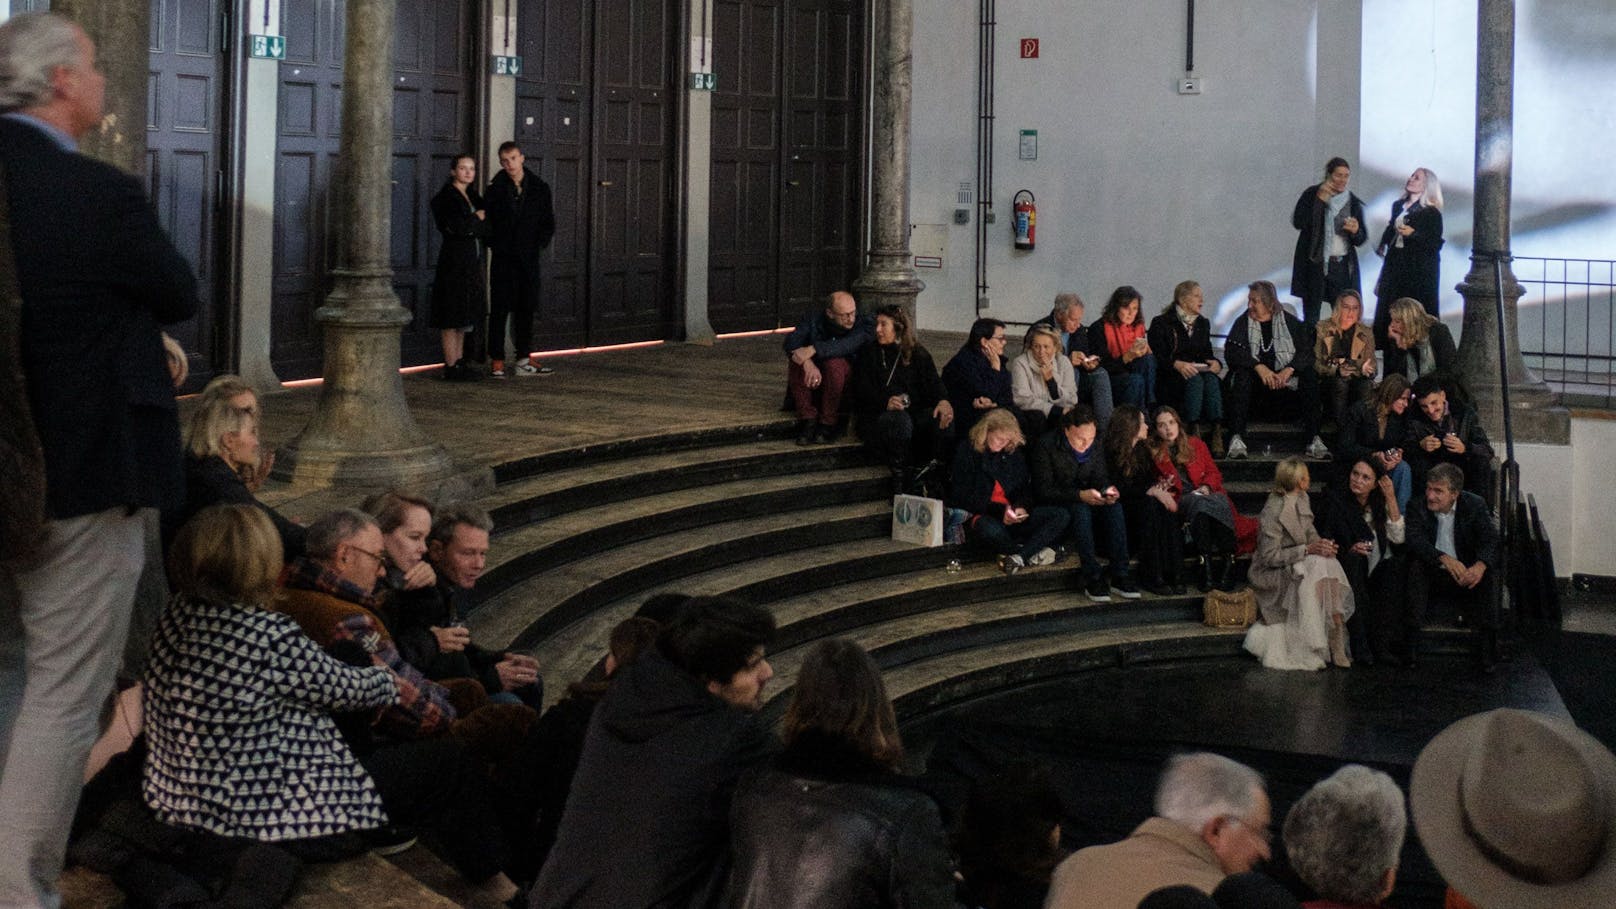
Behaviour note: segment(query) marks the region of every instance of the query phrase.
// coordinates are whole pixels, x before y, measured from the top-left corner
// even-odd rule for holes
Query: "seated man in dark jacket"
[[[1499,561],[1499,535],[1486,504],[1478,495],[1464,491],[1464,475],[1451,464],[1437,464],[1428,473],[1423,499],[1416,498],[1406,521],[1406,551],[1409,561],[1404,619],[1407,638],[1404,661],[1413,666],[1417,653],[1420,631],[1431,601],[1441,601],[1452,606],[1459,617],[1473,623],[1478,629],[1479,658],[1486,669],[1498,658],[1496,601]]]
[[[524,703],[537,711],[543,708],[543,694],[536,661],[526,654],[485,649],[473,642],[463,620],[471,606],[472,591],[485,566],[492,522],[488,514],[476,506],[460,505],[439,509],[427,538],[427,558],[437,576],[434,585],[397,592],[396,603],[389,611],[388,624],[405,659],[434,680],[465,678],[478,680],[495,703]]]
[[[698,597],[687,602],[659,636],[655,649],[621,672],[595,711],[553,849],[530,895],[529,909],[679,909],[717,905],[725,877],[731,795],[742,772],[766,759],[778,743],[757,717],[764,687],[773,674],[764,652],[775,632],[773,616],[762,609],[730,600]]]
[[[1089,598],[1098,602],[1110,601],[1109,589],[1097,555],[1095,535],[1097,523],[1106,535],[1112,584],[1124,598],[1137,599],[1140,595],[1128,572],[1127,530],[1118,489],[1108,481],[1104,451],[1095,446],[1097,431],[1094,412],[1081,403],[1062,416],[1055,431],[1047,433],[1032,447],[1031,465],[1038,502],[1067,509]]]
[[[1409,412],[1404,446],[1413,472],[1414,489],[1424,486],[1426,474],[1437,464],[1448,463],[1459,469],[1465,478],[1465,489],[1490,501],[1493,496],[1494,471],[1492,463],[1494,454],[1484,428],[1474,410],[1453,399],[1436,376],[1425,376],[1413,384],[1414,407]]]
[[[798,444],[833,441],[840,436],[843,426],[841,411],[844,394],[849,390],[854,360],[860,349],[873,338],[873,318],[859,315],[856,300],[844,290],[829,295],[824,311],[807,315],[786,338],[783,347],[788,356],[788,395],[798,417]]]

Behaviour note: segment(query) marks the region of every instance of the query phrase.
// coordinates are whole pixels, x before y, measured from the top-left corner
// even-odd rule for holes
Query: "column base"
[[[908,250],[895,253],[870,253],[870,264],[853,284],[851,289],[864,312],[868,312],[885,305],[896,305],[902,307],[910,318],[911,324],[915,324],[916,298],[926,285],[916,274]]]

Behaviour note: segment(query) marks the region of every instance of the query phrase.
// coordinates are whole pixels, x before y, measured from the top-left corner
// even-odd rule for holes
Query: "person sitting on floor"
[[[859,315],[857,303],[852,295],[843,290],[829,294],[824,310],[807,315],[786,337],[782,347],[788,356],[788,395],[798,417],[797,442],[802,445],[836,441],[845,425],[842,418],[843,399],[850,386],[854,361],[860,350],[873,339],[873,319]]]
[[[1354,595],[1337,559],[1338,545],[1318,535],[1308,495],[1310,480],[1305,461],[1291,456],[1277,465],[1273,487],[1260,518],[1261,532],[1248,577],[1262,617],[1248,632],[1243,646],[1269,669],[1320,670],[1329,662],[1346,669],[1352,663],[1346,651],[1345,622],[1354,612]]]
[[[907,311],[898,305],[888,305],[876,310],[873,342],[860,349],[853,376],[859,435],[876,456],[893,470],[896,492],[908,492],[910,473],[917,465],[925,468],[944,459],[955,416],[933,359],[928,350],[916,340]]]
[[[1350,463],[1345,486],[1333,483],[1316,518],[1319,534],[1337,545],[1337,557],[1352,589],[1357,609],[1346,623],[1353,655],[1364,662],[1398,664],[1392,641],[1400,630],[1397,617],[1388,611],[1402,599],[1402,565],[1396,554],[1406,539],[1406,524],[1391,480],[1366,458]]]
[[[428,560],[437,578],[433,585],[400,592],[387,612],[394,621],[388,625],[405,660],[422,670],[429,678],[440,681],[460,678],[477,680],[495,703],[525,704],[537,711],[543,708],[543,694],[536,661],[526,654],[484,648],[473,641],[463,619],[470,612],[472,592],[485,567],[493,523],[486,511],[471,505],[451,505],[436,511],[426,542]]]
[[[1314,367],[1314,346],[1311,330],[1279,304],[1274,283],[1262,280],[1248,284],[1247,312],[1236,318],[1226,338],[1225,353],[1229,369],[1229,458],[1245,458],[1248,452],[1244,437],[1253,408],[1266,413],[1285,407],[1303,424],[1304,435],[1312,437],[1305,454],[1316,459],[1330,455],[1320,436],[1321,410],[1318,395],[1318,377]]]
[[[828,909],[832,907],[946,907],[953,902],[954,876],[940,813],[932,797],[899,772],[904,752],[894,712],[876,662],[855,642],[839,637],[814,644],[802,663],[783,722],[784,750],[767,764],[749,771],[739,783],[730,809],[732,867],[723,904],[734,909]]]
[[[1005,352],[1006,342],[1005,323],[997,319],[979,318],[973,323],[965,343],[942,369],[942,377],[954,412],[957,433],[969,432],[985,414],[996,408],[1001,408],[1021,422],[1023,417],[1014,405],[1012,384]]]
[[[1399,511],[1406,511],[1413,490],[1412,471],[1402,448],[1407,436],[1407,416],[1411,395],[1408,381],[1400,374],[1394,373],[1386,376],[1369,397],[1350,406],[1342,419],[1336,452],[1337,461],[1349,467],[1358,460],[1368,460],[1382,473],[1390,477],[1397,497]]]
[[[1210,752],[1178,754],[1168,760],[1155,794],[1155,816],[1145,820],[1124,841],[1081,849],[1056,867],[1046,909],[1135,909],[1146,895],[1166,886],[1188,885],[1210,895],[1227,876],[1249,871],[1256,862],[1269,859],[1270,803],[1261,777],[1249,767]]]
[[[1037,500],[1043,505],[1065,509],[1078,556],[1088,597],[1095,602],[1108,602],[1112,587],[1124,598],[1137,599],[1141,596],[1129,573],[1127,529],[1119,489],[1108,479],[1104,449],[1095,443],[1098,435],[1093,412],[1083,404],[1063,414],[1053,429],[1033,444],[1030,459]],[[1096,532],[1105,536],[1111,579],[1109,586],[1097,554]]]
[[[1012,575],[1027,565],[1048,565],[1056,561],[1053,547],[1067,527],[1069,518],[1065,509],[1046,505],[1029,506],[1035,494],[1028,464],[1020,449],[1026,443],[1015,417],[1008,410],[993,409],[981,418],[959,445],[952,464],[951,505],[969,513],[968,538],[999,556],[999,566],[1006,575]]]
[[[1056,295],[1051,313],[1034,324],[1047,326],[1055,330],[1060,341],[1060,349],[1071,365],[1078,379],[1080,400],[1093,408],[1099,425],[1108,426],[1114,407],[1110,375],[1101,365],[1100,359],[1089,350],[1089,330],[1083,326],[1085,304],[1077,293],[1065,292]]]
[[[1131,286],[1123,285],[1114,290],[1103,310],[1101,318],[1090,327],[1089,347],[1100,357],[1101,365],[1110,375],[1116,401],[1146,408],[1156,403],[1156,358],[1151,347],[1141,309],[1142,301],[1140,293]]]
[[[1036,439],[1047,429],[1054,428],[1062,416],[1078,404],[1079,397],[1076,376],[1067,358],[1059,353],[1060,342],[1057,333],[1048,327],[1034,325],[1025,336],[1023,353],[1011,363],[1012,394],[1015,405],[1025,416],[1025,424],[1031,428],[1030,436]]]
[[[1302,905],[1308,909],[1372,909],[1381,905],[1393,892],[1407,824],[1403,793],[1387,774],[1361,765],[1348,764],[1313,786],[1288,812],[1283,825],[1283,842],[1291,866],[1316,897]]]
[[[1363,303],[1357,291],[1345,290],[1335,299],[1330,317],[1317,323],[1314,359],[1321,386],[1321,399],[1328,409],[1327,416],[1339,424],[1351,404],[1366,397],[1372,384],[1376,369],[1374,336],[1370,328],[1362,322]]]
[[[1157,395],[1160,402],[1176,407],[1186,420],[1183,428],[1186,435],[1199,435],[1217,458],[1225,455],[1221,377],[1224,372],[1223,363],[1213,355],[1210,321],[1201,314],[1204,302],[1201,286],[1196,281],[1182,281],[1175,287],[1172,302],[1152,320],[1148,333],[1149,344],[1157,360]]]
[[[1405,632],[1403,662],[1411,667],[1417,658],[1422,629],[1433,600],[1451,607],[1460,622],[1468,621],[1478,628],[1478,656],[1484,668],[1490,667],[1498,657],[1496,598],[1498,579],[1499,533],[1483,498],[1466,490],[1463,472],[1452,464],[1437,464],[1426,477],[1424,495],[1411,506],[1406,528],[1408,561],[1403,621]]]
[[[1414,383],[1412,394],[1417,411],[1408,418],[1404,448],[1409,457],[1415,488],[1422,485],[1428,472],[1437,464],[1450,464],[1459,469],[1466,479],[1466,489],[1489,501],[1494,498],[1494,455],[1484,427],[1475,411],[1452,396],[1442,382],[1434,376],[1427,376]]]

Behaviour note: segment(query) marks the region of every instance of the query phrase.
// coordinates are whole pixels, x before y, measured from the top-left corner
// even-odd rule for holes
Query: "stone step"
[[[793,436],[794,420],[783,417],[772,420],[614,440],[535,454],[502,462],[494,467],[496,484],[507,484],[531,477],[582,466],[598,466],[609,462],[651,456],[679,451],[737,444],[745,442],[785,439]]]
[[[654,494],[626,501],[581,508],[502,534],[491,548],[486,572],[478,583],[480,602],[488,603],[513,586],[548,569],[593,557],[611,548],[729,520],[774,514],[813,505],[831,505],[878,500],[889,505],[890,479],[885,468],[865,467],[806,471],[798,474],[731,481]]]
[[[441,861],[423,847],[418,846],[388,860],[367,854],[338,862],[305,865],[286,905],[287,909],[347,909],[360,904],[370,909],[453,909],[471,904],[471,888]],[[73,909],[113,909],[126,905],[125,895],[108,877],[79,866],[67,869],[58,881],[64,905]],[[429,884],[443,887],[442,892]]]
[[[604,459],[598,462],[587,460],[499,484],[494,494],[479,501],[494,517],[496,538],[524,526],[583,508],[631,500],[655,494],[742,480],[866,466],[870,463],[860,447],[853,444],[798,446],[792,441],[750,438],[736,443],[684,448],[641,456]]]

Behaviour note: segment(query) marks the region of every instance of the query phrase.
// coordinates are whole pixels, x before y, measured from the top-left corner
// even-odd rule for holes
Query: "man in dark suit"
[[[1449,463],[1434,465],[1427,475],[1424,500],[1412,503],[1406,526],[1406,550],[1409,562],[1405,614],[1406,641],[1405,662],[1414,665],[1421,627],[1431,601],[1449,603],[1459,616],[1473,624],[1478,630],[1478,653],[1483,669],[1490,668],[1498,657],[1496,599],[1501,541],[1487,505],[1479,495],[1464,491],[1463,471]]]
[[[76,141],[101,122],[105,82],[91,41],[77,25],[59,15],[28,12],[0,24],[0,162],[4,175],[10,256],[0,255],[0,306],[18,329],[0,340],[11,348],[0,356],[0,419],[12,427],[31,425],[44,483],[8,489],[8,500],[41,503],[43,520],[25,532],[6,526],[0,579],[0,831],[0,905],[51,906],[88,751],[98,733],[99,709],[110,694],[144,558],[144,510],[178,503],[183,487],[176,407],[159,326],[190,318],[198,309],[196,281],[188,265],[165,236],[138,180],[77,153]]]

